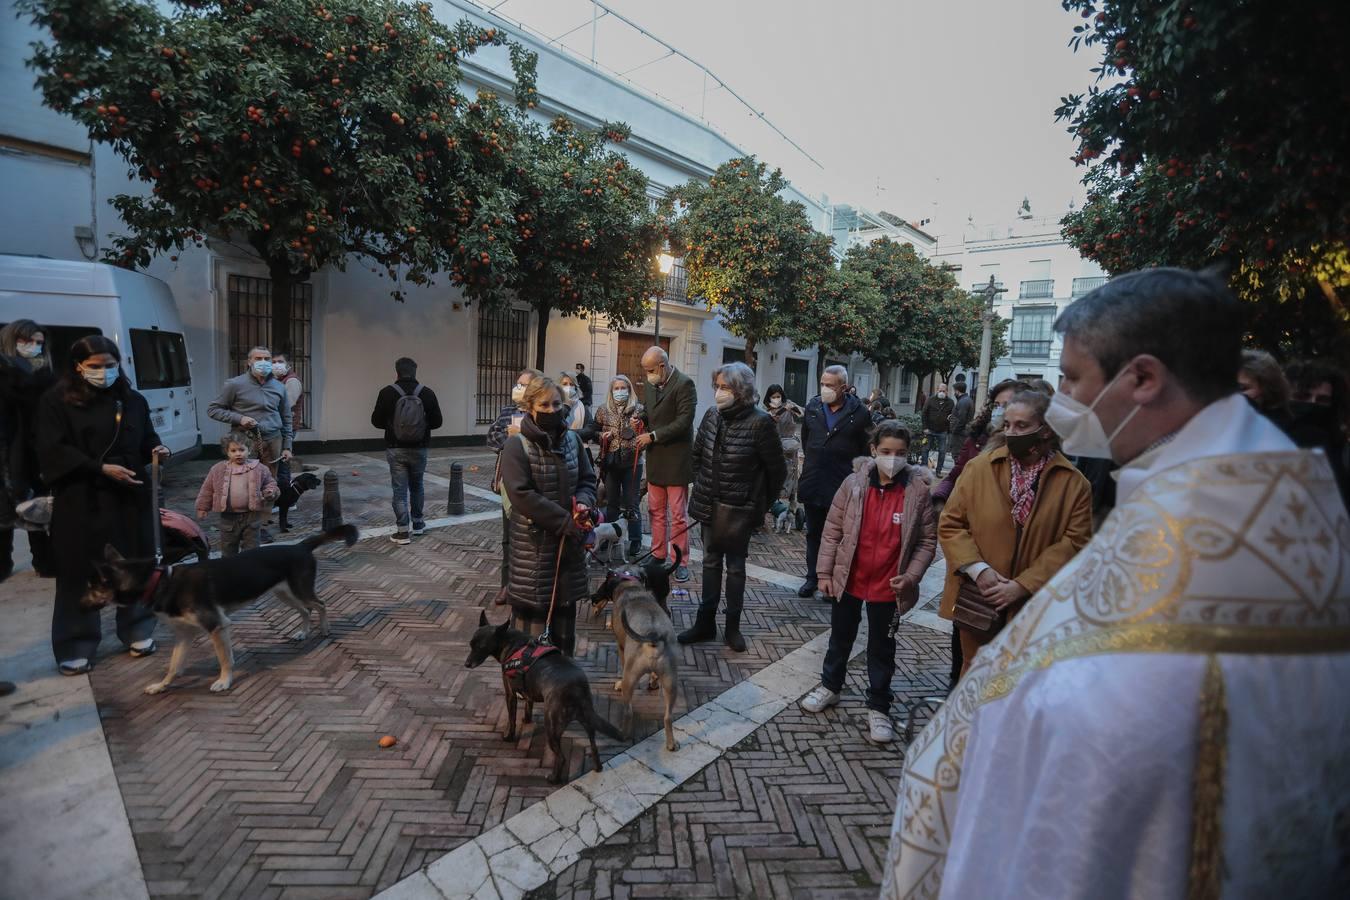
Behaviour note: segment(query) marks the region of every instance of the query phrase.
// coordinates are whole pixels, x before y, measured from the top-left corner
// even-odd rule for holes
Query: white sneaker
[[[408,532],[400,531],[391,535],[391,541],[396,544],[403,545],[407,545],[411,543],[411,539]]]
[[[815,688],[800,701],[799,705],[803,710],[813,713],[819,713],[837,704],[840,699],[840,694],[830,690],[822,684]]]
[[[888,714],[873,710],[868,710],[868,717],[869,731],[868,738],[872,743],[884,744],[892,742],[894,738],[894,724]]]

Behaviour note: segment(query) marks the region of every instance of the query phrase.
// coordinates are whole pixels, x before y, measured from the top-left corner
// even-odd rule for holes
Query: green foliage
[[[567,118],[558,118],[546,129],[531,123],[524,132],[530,158],[512,177],[511,186],[520,198],[513,213],[519,239],[515,247],[516,270],[509,284],[514,294],[530,303],[539,314],[538,364],[542,367],[548,318],[552,310],[567,315],[604,314],[613,327],[630,327],[644,320],[649,299],[664,286],[656,262],[664,232],[648,201],[646,176],[610,145],[626,141],[630,131],[622,124],[607,124],[595,132],[579,129]]]
[[[963,290],[950,272],[930,264],[909,245],[882,238],[868,245],[851,247],[846,255],[845,268],[868,272],[883,297],[884,309],[875,341],[863,354],[883,369],[898,366],[921,376],[936,371],[946,373],[959,365],[972,366],[978,364],[982,331],[982,301]],[[1006,319],[995,318],[992,360],[1006,355]]]
[[[31,62],[46,104],[86,125],[94,140],[108,143],[130,164],[132,176],[153,184],[150,196],[120,196],[113,201],[131,233],[115,240],[114,261],[126,266],[146,266],[152,256],[213,234],[243,238],[268,264],[275,281],[302,278],[327,263],[341,267],[348,255],[365,256],[394,279],[398,266],[413,283],[427,283],[438,270],[459,268],[467,295],[492,296],[508,281],[517,231],[513,216],[516,198],[504,185],[520,153],[512,109],[490,93],[471,98],[460,93],[460,59],[483,47],[509,45],[503,33],[462,22],[452,29],[436,21],[428,5],[390,0],[181,0],[171,17],[138,0],[24,0],[20,7],[51,33],[55,44],[36,44]],[[510,44],[519,107],[534,105],[534,58]]]
[[[779,196],[787,184],[780,170],[769,172],[765,164],[751,157],[732,159],[720,166],[706,185],[694,180],[672,192],[672,199],[688,212],[672,225],[672,243],[684,255],[691,295],[703,298],[716,311],[727,330],[746,341],[746,360],[754,366],[754,348],[758,342],[791,337],[800,345],[811,341],[797,339],[796,331],[812,308],[832,266],[831,239],[813,230],[803,205]]]
[[[869,271],[850,256],[839,269],[828,269],[823,287],[798,313],[799,319],[792,333],[794,344],[799,348],[815,344],[823,355],[846,358],[853,353],[866,354],[876,344],[886,312],[885,299]]]
[[[1219,262],[1229,270],[1235,291],[1254,304],[1252,323],[1306,315],[1317,327],[1293,329],[1309,335],[1342,340],[1349,320],[1341,295],[1350,287],[1347,238],[1350,233],[1350,119],[1336,113],[1350,103],[1344,36],[1350,32],[1350,6],[1262,0],[1234,3],[1217,0],[1158,3],[1139,0],[1063,0],[1064,9],[1079,11],[1086,21],[1075,29],[1072,46],[1099,49],[1098,81],[1087,93],[1063,97],[1057,115],[1080,141],[1075,161],[1091,167],[1083,179],[1090,191],[1088,206],[1064,219],[1065,235],[1078,249],[1113,274],[1152,265],[1203,266]],[[1252,338],[1279,352],[1287,338],[1255,328]]]

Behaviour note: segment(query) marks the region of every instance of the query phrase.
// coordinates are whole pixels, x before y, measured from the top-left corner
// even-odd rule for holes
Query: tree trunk
[[[823,376],[826,365],[826,350],[818,345],[817,372],[817,384]]]
[[[757,360],[757,355],[755,350],[757,341],[753,338],[747,338],[745,349],[745,364],[749,366],[753,372],[757,370],[756,362]]]
[[[291,331],[293,286],[297,280],[290,270],[289,261],[285,259],[272,259],[268,262],[271,285],[271,321],[270,348],[274,354],[278,353],[293,354]]]
[[[537,317],[536,328],[536,349],[535,368],[548,374],[545,368],[546,346],[547,334],[551,313],[551,305],[536,308]]]

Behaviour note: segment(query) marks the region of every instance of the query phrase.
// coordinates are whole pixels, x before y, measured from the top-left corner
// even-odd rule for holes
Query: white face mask
[[[119,379],[119,366],[115,365],[104,369],[80,368],[80,373],[89,384],[97,388],[109,388]]]
[[[834,389],[821,384],[820,395],[822,402],[828,405],[833,405],[838,399],[839,393]]]
[[[43,344],[38,342],[21,342],[16,342],[16,350],[20,357],[27,359],[32,359],[41,356],[43,349]]]
[[[939,391],[938,394],[939,399],[945,399],[947,396],[947,392],[945,391]]]
[[[991,414],[989,425],[990,432],[996,432],[1002,430],[1004,422],[1005,412],[1005,408],[1000,406],[994,408]]]
[[[896,474],[904,469],[907,465],[907,461],[904,457],[898,456],[877,456],[875,459],[878,469],[889,478],[893,478]]]
[[[1136,404],[1134,408],[1120,423],[1110,435],[1105,434],[1105,429],[1095,411],[1095,407],[1126,371],[1128,364],[1118,371],[1097,396],[1090,406],[1086,406],[1063,391],[1057,391],[1052,398],[1045,417],[1047,423],[1060,438],[1063,451],[1066,455],[1108,459],[1113,459],[1111,444],[1141,409],[1142,404]]]
[[[770,408],[776,409],[781,407],[783,402],[781,397],[774,396],[769,402]]]
[[[719,410],[725,410],[734,404],[735,400],[733,392],[728,389],[722,388],[715,391],[714,400],[716,405]]]
[[[663,381],[663,370],[659,369],[654,373],[646,373],[646,379],[648,383],[654,386],[659,386]]]
[[[273,365],[272,371],[274,375],[285,376],[289,370],[288,364],[283,362],[274,362]]]
[[[571,400],[575,398],[576,392],[576,388],[571,385],[564,386],[565,399]]]
[[[518,405],[523,401],[525,395],[526,387],[525,385],[517,384],[512,388],[511,395],[512,402]]]

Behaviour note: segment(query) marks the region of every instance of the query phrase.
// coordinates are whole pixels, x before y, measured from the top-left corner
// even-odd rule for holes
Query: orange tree
[[[886,312],[885,301],[870,272],[858,264],[856,256],[848,255],[839,269],[831,267],[827,272],[822,287],[812,298],[808,298],[797,314],[798,320],[792,335],[794,345],[799,348],[817,346],[820,370],[827,356],[846,358],[855,353],[866,354],[876,343]]]
[[[646,176],[609,144],[620,144],[630,136],[626,125],[605,124],[595,131],[580,129],[566,117],[558,117],[546,128],[527,124],[521,149],[528,152],[508,183],[519,197],[512,216],[518,233],[509,288],[514,295],[528,302],[537,314],[536,368],[544,369],[548,323],[553,312],[577,316],[603,314],[612,328],[630,327],[644,320],[649,299],[663,286],[656,259],[663,240],[663,229],[648,200]]]
[[[745,340],[746,361],[753,369],[757,343],[786,337],[803,346],[812,340],[798,340],[797,329],[822,288],[832,266],[831,239],[813,230],[802,203],[785,200],[779,193],[788,185],[780,170],[768,171],[765,164],[749,157],[732,159],[720,166],[706,184],[693,180],[672,192],[672,198],[685,213],[672,224],[672,245],[684,256],[690,295],[704,299],[711,310],[716,310],[727,331]]]
[[[1087,167],[1088,204],[1064,219],[1064,234],[1073,245],[1113,274],[1153,265],[1205,266],[1217,262],[1229,270],[1234,290],[1251,302],[1252,339],[1277,352],[1327,352],[1346,341],[1346,291],[1350,286],[1350,164],[1350,118],[1334,113],[1350,104],[1350,79],[1343,38],[1350,30],[1350,5],[1258,0],[1236,4],[1217,0],[1160,3],[1141,0],[1064,0],[1062,6],[1083,16],[1070,44],[1099,52],[1098,82],[1085,93],[1064,97],[1057,112],[1080,142],[1074,161]]]
[[[882,238],[867,245],[849,248],[845,263],[870,274],[882,296],[885,310],[874,342],[863,354],[884,371],[899,365],[921,378],[936,371],[948,379],[956,367],[978,364],[982,331],[982,301],[961,288],[951,271],[931,265],[909,245]],[[1007,354],[1006,335],[1007,319],[995,318],[991,359],[995,360]]]
[[[519,106],[533,105],[534,58],[499,32],[462,22],[453,28],[436,21],[428,4],[378,0],[179,0],[171,16],[140,0],[23,0],[22,7],[53,39],[36,45],[30,62],[46,104],[86,125],[94,140],[109,143],[150,190],[113,198],[128,232],[114,240],[110,261],[129,267],[149,265],[150,257],[214,235],[248,245],[268,267],[272,283],[274,344],[288,346],[291,287],[324,265],[344,266],[348,256],[363,257],[392,278],[427,284],[438,271],[457,267],[467,295],[494,295],[511,273],[515,197],[504,184],[518,150],[512,107],[487,93],[471,99],[460,92],[460,58],[488,46],[509,46]]]

